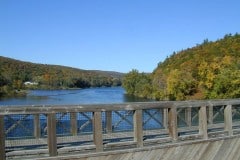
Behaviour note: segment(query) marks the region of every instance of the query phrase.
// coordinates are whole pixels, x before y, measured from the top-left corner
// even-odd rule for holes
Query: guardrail
[[[51,106],[47,105],[43,106],[0,106],[0,159],[4,160],[8,158],[20,157],[49,156],[56,156],[64,154],[101,152],[118,149],[135,148],[153,145],[162,145],[181,141],[205,139],[218,136],[232,136],[240,133],[240,99],[235,99],[231,100],[195,101],[173,101],[134,103],[112,104],[77,105]]]

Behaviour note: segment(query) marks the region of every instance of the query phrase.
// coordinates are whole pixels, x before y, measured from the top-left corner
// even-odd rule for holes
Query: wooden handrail
[[[148,102],[135,102],[131,103],[111,104],[96,104],[74,105],[4,105],[0,106],[0,115],[17,114],[38,114],[43,113],[45,114],[49,113],[68,112],[93,112],[97,111],[102,112],[108,111],[129,110],[145,109],[162,108],[169,108],[174,106],[178,108],[193,108],[197,107],[204,106],[236,105],[240,104],[240,99],[229,99],[227,100],[210,100],[188,101],[170,101]]]

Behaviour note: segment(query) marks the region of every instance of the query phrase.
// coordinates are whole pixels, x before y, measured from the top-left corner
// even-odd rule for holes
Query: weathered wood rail
[[[27,158],[48,157],[56,157],[71,154],[102,153],[109,151],[116,151],[123,150],[127,148],[141,148],[149,146],[167,145],[181,141],[207,140],[212,137],[228,137],[235,136],[240,134],[240,99],[234,99],[230,100],[192,101],[173,101],[134,103],[114,104],[75,105],[53,106],[0,106],[0,160],[19,158],[23,157]]]

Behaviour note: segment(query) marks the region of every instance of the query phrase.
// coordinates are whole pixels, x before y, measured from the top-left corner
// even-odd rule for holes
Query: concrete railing
[[[234,99],[232,100],[192,101],[173,101],[134,103],[112,104],[77,105],[49,106],[0,106],[0,159],[4,160],[9,157],[13,158],[19,156],[34,156],[38,155],[47,156],[57,156],[62,154],[100,152],[118,149],[144,147],[150,145],[158,145],[180,141],[207,139],[212,136],[232,136],[239,133],[240,109],[240,99]]]

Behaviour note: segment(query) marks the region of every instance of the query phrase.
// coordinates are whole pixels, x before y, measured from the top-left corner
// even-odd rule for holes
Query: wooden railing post
[[[186,123],[190,128],[192,125],[192,120],[191,113],[192,109],[193,108],[189,107],[185,109],[185,119]]]
[[[57,146],[56,131],[56,117],[55,113],[49,113],[47,116],[47,128],[48,138],[47,136],[48,140],[48,144],[49,156],[57,156]]]
[[[199,134],[203,136],[203,139],[208,139],[207,124],[207,119],[206,106],[201,106],[199,110]]]
[[[168,128],[170,137],[174,140],[172,141],[176,141],[178,138],[177,123],[177,112],[176,107],[171,107],[170,109],[169,107],[168,116]]]
[[[0,158],[1,160],[5,160],[6,159],[5,146],[5,134],[4,119],[4,115],[0,115]]]
[[[34,117],[34,134],[35,138],[40,138],[41,136],[40,120],[39,117],[40,117],[39,114],[35,114]]]
[[[112,131],[112,111],[106,111],[106,117],[105,115],[106,120],[105,118],[106,124],[106,131],[107,133],[111,133]]]
[[[208,108],[208,122],[209,124],[213,124],[213,105],[210,105]]]
[[[163,111],[163,118],[162,116],[163,126],[164,128],[168,128],[168,108],[164,108]]]
[[[228,135],[231,136],[233,135],[232,124],[232,107],[231,105],[227,105],[224,110],[224,130],[227,131],[228,131]]]
[[[137,147],[143,147],[143,134],[142,119],[142,110],[135,110],[134,113],[133,117],[134,131],[134,141],[137,142]]]
[[[77,113],[75,112],[71,112],[70,115],[71,130],[71,134],[74,136],[78,135],[77,134],[77,126],[78,128],[77,123]]]
[[[96,146],[96,151],[98,152],[103,151],[103,142],[102,127],[102,118],[101,114],[102,116],[101,112],[93,112],[93,135],[94,143]]]

